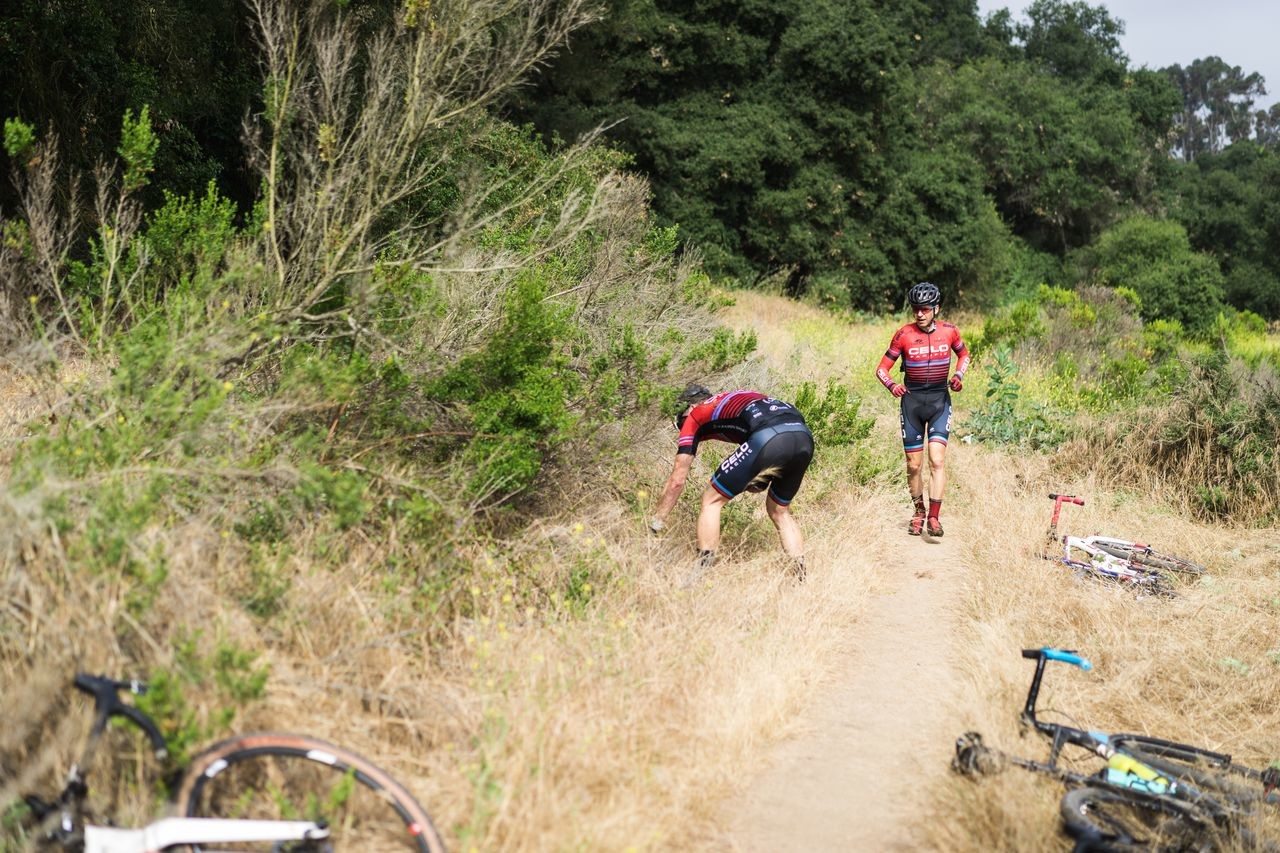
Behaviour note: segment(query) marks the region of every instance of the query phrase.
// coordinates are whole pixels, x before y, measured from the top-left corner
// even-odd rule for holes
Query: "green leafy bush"
[[[9,157],[15,160],[19,160],[27,154],[35,144],[35,131],[31,125],[16,118],[6,118],[4,125],[4,148]]]
[[[1135,215],[1120,222],[1101,234],[1088,253],[1089,263],[1098,281],[1109,286],[1130,288],[1140,297],[1142,317],[1149,320],[1168,318],[1177,320],[1191,332],[1203,332],[1211,325],[1222,306],[1224,279],[1217,262],[1210,256],[1193,251],[1185,230],[1175,222]]]
[[[971,436],[978,441],[1002,445],[1016,445],[1039,449],[1053,448],[1063,440],[1064,432],[1057,419],[1043,404],[1024,401],[1021,386],[1017,380],[1018,369],[1008,348],[1003,347],[995,350],[985,368],[988,378],[985,403],[974,412],[964,425],[963,434],[966,439]]]
[[[180,768],[188,763],[192,754],[209,739],[226,731],[235,719],[239,708],[264,696],[269,673],[267,666],[257,664],[258,653],[246,650],[227,640],[218,640],[209,651],[199,632],[181,635],[175,645],[173,665],[154,668],[147,677],[148,691],[136,699],[137,707],[155,720],[168,744],[171,758]],[[197,708],[211,709],[206,717]]]
[[[690,349],[685,358],[685,363],[701,362],[708,372],[718,372],[743,360],[755,350],[758,344],[756,333],[752,330],[736,333],[726,328],[717,328],[710,339]]]
[[[446,406],[464,407],[458,412],[473,430],[465,455],[473,472],[469,487],[474,497],[490,498],[518,493],[529,486],[540,470],[547,450],[566,438],[575,417],[568,404],[578,385],[578,377],[570,368],[564,345],[572,330],[566,311],[544,300],[547,285],[535,274],[524,275],[509,295],[501,323],[480,351],[461,359],[448,373],[428,386],[427,394]]]
[[[861,398],[851,393],[848,387],[831,378],[821,396],[813,382],[804,382],[793,392],[791,402],[800,411],[814,436],[815,445],[825,448],[856,444],[869,436],[875,420],[860,416]]]
[[[1009,346],[1028,340],[1042,339],[1047,331],[1038,300],[1034,299],[1022,299],[996,311],[985,319],[982,329],[972,340],[970,346],[975,356],[1004,344]]]

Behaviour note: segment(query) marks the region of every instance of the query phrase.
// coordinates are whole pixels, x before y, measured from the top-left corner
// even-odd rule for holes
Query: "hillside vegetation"
[[[130,730],[110,731],[110,760],[95,775],[95,805],[124,823],[159,813],[163,780],[213,737],[251,729],[298,729],[342,743],[384,764],[426,804],[453,850],[720,848],[730,842],[717,805],[757,770],[856,639],[867,601],[899,565],[905,500],[896,408],[872,375],[900,316],[861,312],[894,304],[901,278],[950,269],[947,307],[976,353],[959,405],[949,505],[965,555],[964,628],[955,650],[971,689],[956,705],[956,732],[977,726],[1008,735],[1024,677],[1015,650],[1045,643],[1083,648],[1100,663],[1097,678],[1061,703],[1084,718],[1224,745],[1253,761],[1278,757],[1275,545],[1280,343],[1267,325],[1269,290],[1231,290],[1236,268],[1263,282],[1274,258],[1210,255],[1209,196],[1187,226],[1109,196],[1067,244],[1047,248],[1069,217],[1015,192],[995,204],[977,167],[900,152],[870,224],[837,247],[870,266],[820,270],[776,247],[728,252],[694,227],[707,262],[669,209],[669,179],[595,132],[558,144],[496,116],[567,39],[598,33],[600,8],[575,0],[296,6],[260,0],[248,20],[260,73],[241,138],[249,178],[213,181],[223,149],[169,151],[189,104],[124,104],[101,137],[67,139],[67,123],[8,117],[3,142],[14,182],[0,220],[0,685],[0,847],[22,845],[22,793],[55,791],[89,724],[67,682],[76,669],[147,678],[153,689],[138,701],[171,741],[170,767],[154,767]],[[796,505],[812,568],[804,586],[784,582],[778,545],[757,501],[727,507],[721,561],[699,589],[677,590],[692,555],[696,499],[686,495],[663,538],[645,528],[671,460],[670,402],[693,378],[721,388],[757,387],[797,403],[813,426],[819,451]],[[1136,601],[1121,590],[1087,585],[1032,556],[1050,489],[1089,497],[1077,524],[1147,538],[1210,566],[1210,576],[1171,602]],[[1051,847],[1057,819],[1043,786],[924,787],[939,845],[954,849]],[[1194,167],[1271,174],[1273,149],[1205,154]],[[940,103],[965,102],[1004,61],[992,59],[938,85]],[[919,217],[920,191],[954,185],[968,191],[939,198],[956,230]],[[763,221],[762,229],[832,258],[801,229]],[[813,20],[785,47],[796,63],[824,31]],[[807,297],[809,304],[713,278],[707,269]],[[789,191],[769,197],[783,209],[830,210]],[[710,447],[694,465],[703,480],[718,460]],[[941,75],[932,52],[909,76]],[[226,69],[228,90],[244,90],[239,66]],[[878,94],[901,106],[900,80]],[[839,114],[854,128],[864,103]]]

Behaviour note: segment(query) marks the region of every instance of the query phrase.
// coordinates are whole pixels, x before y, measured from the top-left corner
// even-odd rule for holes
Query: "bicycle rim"
[[[1197,576],[1203,574],[1205,569],[1202,565],[1171,555],[1145,547],[1096,542],[1097,547],[1115,556],[1128,560],[1137,565]]]
[[[1207,851],[1215,848],[1213,834],[1205,823],[1190,807],[1167,798],[1119,789],[1098,787],[1083,787],[1069,791],[1061,800],[1061,812],[1066,832],[1078,841],[1077,850],[1100,851],[1150,851],[1154,853],[1182,853],[1186,851]]]
[[[325,821],[332,836],[321,849],[361,851],[418,851],[422,853],[443,853],[445,847],[424,809],[404,787],[367,759],[335,745],[310,737],[276,733],[241,735],[222,742],[194,758],[177,796],[178,813],[194,817],[210,817]],[[272,842],[233,845],[217,844],[217,850],[273,851]]]

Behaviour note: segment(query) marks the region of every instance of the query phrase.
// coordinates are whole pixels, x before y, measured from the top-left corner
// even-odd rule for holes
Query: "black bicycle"
[[[174,789],[174,815],[140,828],[120,828],[88,811],[89,789],[86,778],[102,734],[112,717],[121,717],[145,732],[159,761],[167,758],[167,744],[156,724],[137,708],[120,700],[119,693],[145,694],[145,683],[78,674],[73,686],[94,698],[94,722],[79,761],[71,767],[64,790],[52,801],[28,794],[16,809],[0,802],[6,825],[0,828],[0,850],[40,847],[96,853],[146,853],[165,849],[310,853],[345,851],[417,851],[421,853],[443,853],[445,847],[424,809],[402,785],[368,760],[348,750],[311,737],[282,733],[246,734],[225,740],[196,755]],[[25,811],[25,821],[12,821],[17,811]]]
[[[1189,851],[1216,850],[1225,846],[1279,852],[1280,845],[1261,839],[1260,824],[1266,815],[1264,803],[1280,803],[1280,769],[1256,770],[1236,763],[1230,755],[1172,741],[1135,734],[1108,734],[1040,720],[1036,713],[1036,702],[1047,661],[1067,662],[1087,671],[1092,668],[1089,661],[1068,650],[1044,648],[1022,651],[1022,656],[1037,662],[1020,723],[1050,740],[1049,756],[1044,762],[1015,756],[987,746],[979,733],[969,731],[956,740],[952,769],[966,775],[991,774],[1012,766],[1051,776],[1068,785],[1060,806],[1065,831],[1076,840],[1075,851]],[[1080,773],[1063,762],[1066,746],[1106,761],[1105,766],[1093,773]]]

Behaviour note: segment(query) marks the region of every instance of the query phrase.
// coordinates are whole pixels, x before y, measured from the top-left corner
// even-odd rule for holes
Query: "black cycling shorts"
[[[904,450],[908,452],[922,451],[926,442],[941,442],[944,446],[948,443],[952,412],[951,401],[948,390],[943,388],[915,390],[901,398],[900,417]]]
[[[711,479],[712,486],[726,497],[733,498],[745,490],[764,472],[771,498],[780,505],[788,505],[798,491],[814,452],[812,435],[804,423],[783,423],[757,430],[728,457],[719,466]]]

